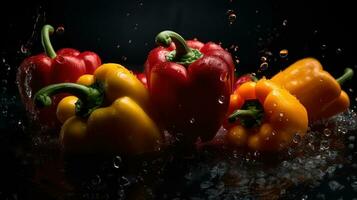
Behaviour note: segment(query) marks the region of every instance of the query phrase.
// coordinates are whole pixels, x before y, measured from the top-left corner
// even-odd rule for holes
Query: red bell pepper
[[[20,95],[27,111],[35,117],[35,120],[39,120],[42,124],[52,127],[58,123],[56,119],[56,111],[57,103],[59,98],[54,97],[52,106],[39,110],[34,106],[32,98],[33,96],[39,89],[51,84],[65,82],[76,82],[79,77],[84,74],[92,74],[96,68],[101,65],[101,60],[97,54],[87,51],[81,53],[74,49],[68,48],[64,48],[56,52],[54,50],[50,42],[49,36],[54,32],[54,28],[50,25],[44,25],[41,31],[41,40],[45,53],[44,53],[27,58],[23,61],[18,69],[17,76],[17,82]]]
[[[221,125],[228,108],[230,93],[231,93],[234,79],[234,65],[231,55],[220,46],[211,42],[204,44],[196,40],[185,41],[179,34],[171,31],[163,31],[156,36],[156,43],[160,46],[152,50],[149,54],[145,64],[145,69],[149,90],[154,107],[157,113],[158,122],[167,130],[182,136],[184,141],[192,143],[199,137],[204,141],[211,139],[214,136]]]
[[[147,81],[146,74],[144,73],[138,72],[134,72],[135,75],[138,80],[147,88]]]

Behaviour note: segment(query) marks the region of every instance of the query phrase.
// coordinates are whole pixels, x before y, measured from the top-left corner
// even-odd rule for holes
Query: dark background
[[[357,16],[352,1],[311,1],[253,0],[249,1],[225,0],[193,0],[170,1],[158,0],[154,1],[144,0],[139,1],[128,0],[120,1],[9,1],[7,5],[2,5],[0,9],[1,32],[0,45],[0,73],[2,93],[0,105],[1,111],[7,114],[1,114],[0,156],[1,162],[0,182],[3,186],[0,190],[0,197],[20,191],[25,191],[29,187],[27,177],[31,170],[23,167],[23,161],[19,151],[24,151],[29,135],[24,134],[22,125],[27,122],[22,105],[19,101],[15,81],[16,69],[25,57],[42,52],[39,35],[40,29],[45,23],[51,24],[55,27],[63,26],[65,31],[61,33],[54,34],[51,39],[56,50],[65,47],[72,47],[82,51],[89,50],[98,53],[104,62],[117,62],[135,70],[141,70],[147,54],[154,46],[154,38],[158,32],[168,29],[178,32],[187,39],[196,38],[204,42],[212,41],[217,43],[221,42],[224,47],[228,48],[239,62],[236,66],[238,73],[257,71],[261,63],[261,56],[267,56],[269,65],[268,70],[264,73],[269,76],[300,58],[311,56],[318,58],[327,70],[337,77],[346,66],[356,69],[357,63],[355,52],[357,41],[356,22]],[[352,81],[345,85],[352,97],[351,101],[355,104],[354,86]],[[237,17],[233,23],[229,24],[227,10],[233,10]],[[287,58],[278,57],[280,49],[287,49],[289,53]],[[230,49],[231,45],[238,45],[238,52]]]

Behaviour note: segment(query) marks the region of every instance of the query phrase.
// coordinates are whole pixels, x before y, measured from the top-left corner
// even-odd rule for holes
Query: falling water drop
[[[288,20],[287,19],[283,20],[283,21],[282,25],[285,26],[287,26]]]
[[[281,58],[286,58],[288,55],[288,50],[287,49],[284,49],[280,50],[279,54]]]
[[[62,26],[59,26],[57,27],[55,32],[57,33],[55,34],[59,34],[59,35],[64,33],[65,29],[64,26],[60,25]]]
[[[189,120],[190,124],[194,124],[195,122],[195,118],[193,117]]]
[[[330,129],[326,128],[323,130],[323,134],[327,137],[331,136],[331,132],[332,133]]]
[[[296,144],[300,143],[301,139],[301,138],[300,134],[296,133],[293,138],[293,142]]]
[[[120,163],[121,165],[122,160],[120,156],[115,156],[113,159],[113,164],[114,168],[119,169],[120,167]]]
[[[232,10],[228,10],[227,13],[228,17],[228,21],[231,26],[235,21],[237,17],[234,11]]]
[[[220,77],[220,81],[224,82],[227,81],[228,76],[228,72],[225,72],[221,73]]]
[[[27,54],[29,50],[28,49],[25,45],[21,45],[20,51],[22,52],[20,53]]]
[[[219,97],[218,102],[219,104],[223,104],[225,99],[225,95],[224,97],[223,95]]]
[[[266,71],[264,70],[268,69],[269,66],[267,62],[262,62],[264,63],[261,63],[259,70],[262,71]]]
[[[323,50],[327,49],[327,45],[326,44],[322,44],[321,46],[321,50]]]

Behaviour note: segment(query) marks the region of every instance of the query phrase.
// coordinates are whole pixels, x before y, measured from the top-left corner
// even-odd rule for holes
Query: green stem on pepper
[[[353,69],[349,68],[347,68],[344,70],[344,74],[335,80],[341,85],[346,81],[352,78],[354,73]]]
[[[171,42],[174,42],[177,49],[171,52],[167,55],[167,60],[176,62],[180,64],[186,65],[190,64],[198,59],[203,56],[198,50],[194,49],[188,47],[186,42],[184,38],[177,33],[172,31],[163,31],[158,34],[155,39],[155,42],[159,45],[165,46],[166,47],[170,46]]]
[[[233,123],[237,120],[239,119],[241,124],[246,127],[249,128],[257,126],[259,126],[262,122],[264,115],[264,110],[261,104],[258,100],[248,100],[243,104],[242,108],[235,111],[228,117],[228,121],[229,123]]]
[[[44,25],[41,31],[41,42],[45,52],[47,56],[48,56],[53,59],[54,58],[57,56],[50,41],[50,34],[53,34],[54,30],[54,28],[50,25]]]
[[[83,117],[87,117],[92,111],[101,106],[104,100],[104,96],[100,84],[94,84],[89,87],[83,85],[72,83],[60,83],[58,84],[54,84],[43,88],[36,93],[34,97],[34,102],[36,106],[41,107],[50,106],[52,103],[51,97],[57,94],[62,93],[69,93],[79,98],[76,104],[76,114]]]

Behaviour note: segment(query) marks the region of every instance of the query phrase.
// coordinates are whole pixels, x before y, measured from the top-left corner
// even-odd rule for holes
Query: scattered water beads
[[[286,19],[284,20],[283,20],[282,24],[283,26],[287,26],[288,20]]]
[[[260,71],[264,71],[268,69],[269,65],[267,62],[263,62],[262,64],[261,62],[259,69]]]
[[[59,26],[57,27],[55,32],[57,33],[55,34],[60,34],[60,35],[64,33],[65,29],[64,26],[60,25],[62,26]]]
[[[223,95],[218,98],[218,102],[219,104],[223,104],[225,100],[225,96]]]
[[[237,17],[234,10],[228,10],[227,13],[228,17],[228,21],[231,26],[234,22],[235,22]]]
[[[28,47],[27,47],[23,44],[22,46],[21,44],[20,51],[21,53],[26,55],[29,54],[29,50]]]
[[[225,73],[221,73],[220,77],[220,81],[225,82],[228,78],[228,72],[223,72]]]
[[[195,122],[195,118],[193,117],[189,120],[190,124],[194,124]]]
[[[114,168],[119,169],[122,162],[122,160],[120,156],[115,156],[113,159],[113,164]]]

